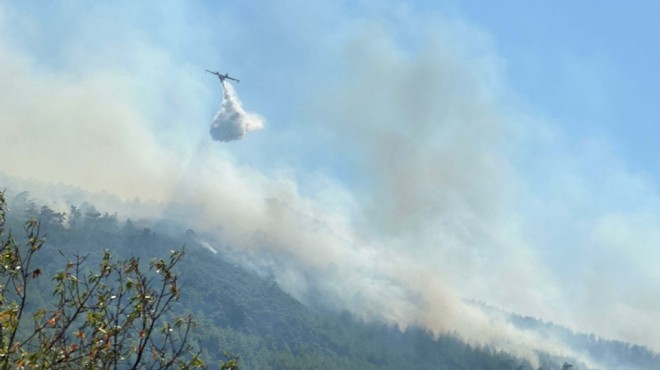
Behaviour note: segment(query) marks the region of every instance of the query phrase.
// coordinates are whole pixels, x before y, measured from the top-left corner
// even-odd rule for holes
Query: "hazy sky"
[[[460,298],[479,299],[511,311],[557,321],[571,328],[660,348],[660,202],[658,152],[655,148],[660,107],[657,103],[660,81],[657,21],[660,5],[644,0],[630,4],[596,1],[375,1],[290,1],[127,2],[0,2],[0,170],[10,175],[111,193],[127,199],[187,202],[201,229],[216,230],[224,241],[246,251],[274,273],[281,285],[301,299],[319,291],[340,307],[405,323],[422,323],[436,330],[459,330],[480,339]],[[266,128],[231,144],[211,141],[208,131],[222,94],[216,78],[203,72],[207,69],[228,72],[242,81],[234,86],[246,109],[266,118]]]

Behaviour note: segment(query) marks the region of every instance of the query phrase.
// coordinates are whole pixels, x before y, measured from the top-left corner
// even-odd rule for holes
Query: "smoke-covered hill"
[[[521,330],[536,333],[548,338],[555,338],[566,344],[576,352],[587,358],[592,358],[602,365],[612,369],[655,369],[660,368],[660,355],[646,347],[626,342],[599,337],[593,334],[586,334],[573,331],[563,326],[537,318],[510,313],[481,302],[470,302],[485,312],[495,317],[503,317]]]
[[[26,192],[10,192],[7,225],[19,236],[23,219],[34,217],[40,220],[47,242],[40,261],[45,272],[52,272],[63,260],[58,257],[58,251],[71,254],[77,251],[95,256],[105,247],[122,256],[134,255],[146,260],[166,255],[170,249],[186,246],[187,255],[179,267],[184,291],[179,310],[192,312],[199,322],[195,335],[205,351],[208,360],[221,359],[223,351],[240,355],[243,369],[492,369],[561,369],[564,364],[574,364],[575,369],[597,368],[614,369],[650,369],[660,367],[660,357],[645,348],[626,343],[609,341],[582,334],[576,334],[558,326],[545,323],[537,319],[509,315],[509,321],[521,330],[535,333],[553,341],[559,340],[583,356],[592,360],[592,364],[584,364],[573,358],[553,356],[538,352],[539,363],[533,365],[526,360],[478,343],[465,343],[457,334],[447,333],[438,335],[417,326],[401,327],[381,321],[365,321],[346,311],[341,312],[304,305],[282,290],[273,278],[237,265],[242,259],[223,246],[206,240],[193,230],[179,227],[175,221],[125,220],[88,204],[69,206],[65,213],[35,203]],[[482,304],[479,308],[494,317],[503,313]]]

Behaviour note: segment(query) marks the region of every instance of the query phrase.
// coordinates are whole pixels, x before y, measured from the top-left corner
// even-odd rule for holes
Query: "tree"
[[[191,329],[195,326],[191,316],[178,317],[173,315],[172,306],[180,298],[180,290],[174,268],[184,255],[183,250],[172,251],[168,259],[154,259],[146,268],[134,257],[127,260],[115,259],[107,249],[101,257],[96,270],[90,269],[90,257],[78,255],[66,256],[65,267],[54,275],[52,304],[48,307],[34,308],[31,300],[36,281],[42,276],[41,268],[33,266],[34,256],[44,245],[44,238],[40,235],[39,222],[34,218],[25,223],[26,240],[23,244],[16,241],[11,232],[5,233],[5,195],[0,191],[0,368],[97,369],[167,369],[172,368],[189,369],[206,367],[197,350],[190,342]],[[222,368],[237,369],[235,358],[231,358]]]

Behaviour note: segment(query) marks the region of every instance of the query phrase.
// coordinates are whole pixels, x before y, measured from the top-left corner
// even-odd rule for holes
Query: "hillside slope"
[[[121,256],[138,256],[145,262],[168,254],[170,250],[185,246],[187,254],[178,267],[184,292],[177,310],[193,313],[199,324],[195,332],[196,339],[203,348],[207,361],[222,360],[224,351],[240,355],[242,368],[255,369],[452,369],[514,370],[533,369],[529,362],[491,348],[468,345],[452,334],[436,336],[422,328],[412,327],[403,329],[384,323],[362,321],[347,312],[328,312],[309,308],[297,301],[281,289],[276,282],[229,262],[228,256],[210,250],[204,241],[192,230],[179,230],[173,222],[119,221],[116,215],[103,212],[88,204],[69,208],[66,216],[47,207],[34,204],[23,194],[12,199],[7,225],[19,231],[24,218],[37,217],[48,240],[39,260],[45,273],[52,273],[65,261],[59,254],[85,253],[93,260],[106,247]],[[510,320],[520,327],[561,337],[575,349],[588,352],[594,358],[602,358],[604,363],[615,364],[613,368],[642,369],[660,368],[660,357],[644,348],[618,342],[596,340],[591,336],[570,333],[559,327],[536,320],[512,315]],[[543,370],[561,369],[565,361],[580,369],[586,368],[567,358],[553,358],[539,353]],[[44,286],[41,294],[49,290]]]

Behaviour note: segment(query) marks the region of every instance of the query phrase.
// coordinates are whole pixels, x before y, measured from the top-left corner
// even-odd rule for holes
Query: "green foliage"
[[[141,368],[160,369],[178,368],[183,369],[203,368],[206,364],[199,358],[199,351],[190,344],[191,328],[195,325],[190,315],[177,317],[171,314],[172,305],[180,299],[180,287],[174,269],[184,255],[182,250],[172,250],[168,259],[154,259],[145,270],[137,257],[132,257],[126,260],[115,259],[108,250],[104,251],[95,270],[89,269],[88,257],[75,254],[70,259],[63,253],[66,260],[64,268],[54,274],[51,305],[40,308],[31,308],[31,301],[35,294],[29,294],[38,279],[43,279],[42,269],[34,266],[35,257],[46,241],[40,234],[40,224],[35,217],[25,223],[26,242],[20,245],[10,233],[5,234],[6,207],[4,193],[0,194],[0,368],[83,369]],[[53,214],[42,209],[42,213],[52,218]]]

